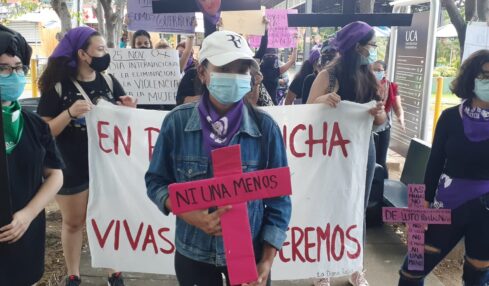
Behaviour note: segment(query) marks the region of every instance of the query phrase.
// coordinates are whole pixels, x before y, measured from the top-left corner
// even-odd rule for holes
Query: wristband
[[[77,118],[73,116],[72,115],[69,110],[69,109],[68,107],[67,111],[70,118],[76,120]]]

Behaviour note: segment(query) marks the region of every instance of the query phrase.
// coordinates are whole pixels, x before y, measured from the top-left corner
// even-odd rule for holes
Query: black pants
[[[216,267],[215,265],[199,262],[188,258],[182,255],[176,250],[175,257],[175,265],[176,275],[180,286],[219,286],[223,285],[223,274],[226,278],[226,285],[230,286],[229,279],[226,267]],[[270,274],[266,285],[268,286],[272,285],[271,284]]]
[[[417,278],[413,279],[401,275],[398,286],[424,286],[424,279],[434,268],[457,244],[464,237],[465,241],[466,256],[470,258],[482,261],[489,261],[489,195],[485,195],[480,198],[472,200],[457,208],[452,211],[452,224],[448,225],[430,225],[425,235],[425,244],[439,250],[436,252],[425,251],[424,271],[414,271],[408,270],[408,260],[406,256],[402,269],[403,271]],[[466,262],[464,268],[463,280],[465,286],[484,286],[489,285],[489,268],[477,270]]]
[[[390,142],[391,132],[390,128],[383,131],[377,133],[375,137],[376,157],[376,163],[380,165],[384,168],[386,176],[388,176],[388,171],[386,161]]]

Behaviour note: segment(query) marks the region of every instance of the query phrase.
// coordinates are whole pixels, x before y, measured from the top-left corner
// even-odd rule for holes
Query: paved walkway
[[[406,247],[388,225],[380,228],[373,228],[368,230],[367,235],[367,242],[365,258],[365,265],[367,270],[367,276],[368,280],[372,286],[392,286],[397,285],[398,275],[398,271],[406,251]],[[174,277],[172,276],[153,275],[137,273],[124,273],[127,286],[173,286],[178,285]],[[107,285],[105,271],[99,269],[95,270],[90,267],[90,257],[88,252],[84,252],[82,256],[82,267],[81,271],[84,286],[98,286]],[[278,281],[273,283],[274,286],[285,286],[312,285],[312,280],[299,280],[297,281]],[[443,284],[432,274],[426,282],[426,286],[443,286]],[[334,280],[333,286],[344,286],[349,285],[346,278]]]

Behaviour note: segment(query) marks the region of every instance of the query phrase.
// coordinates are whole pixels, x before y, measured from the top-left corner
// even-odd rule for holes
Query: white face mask
[[[475,79],[475,83],[474,92],[479,99],[485,102],[489,102],[489,79]]]

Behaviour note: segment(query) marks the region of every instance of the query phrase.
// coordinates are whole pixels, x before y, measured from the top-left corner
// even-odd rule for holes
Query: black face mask
[[[99,57],[92,57],[91,55],[92,60],[90,64],[89,65],[92,69],[98,72],[102,72],[108,69],[109,66],[111,61],[110,54],[109,55],[108,53],[103,56]]]

